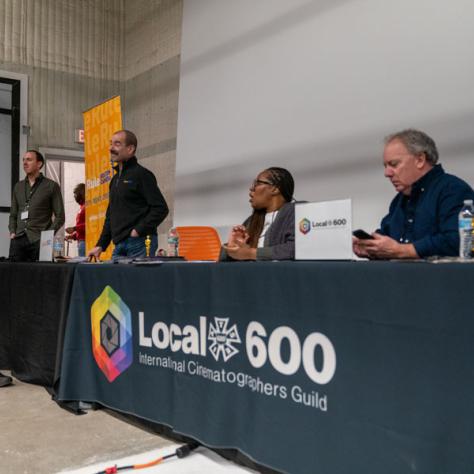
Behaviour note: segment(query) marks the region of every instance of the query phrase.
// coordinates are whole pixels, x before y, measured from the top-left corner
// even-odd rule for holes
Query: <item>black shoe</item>
[[[4,387],[12,384],[12,378],[8,376],[6,376],[0,373],[0,387]]]

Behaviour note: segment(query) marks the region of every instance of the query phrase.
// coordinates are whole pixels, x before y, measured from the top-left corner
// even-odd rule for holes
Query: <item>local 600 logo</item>
[[[199,316],[196,325],[188,324],[182,326],[174,322],[156,321],[150,326],[145,324],[145,312],[138,311],[139,332],[138,337],[138,345],[143,348],[151,348],[202,357],[212,356],[216,361],[225,363],[242,352],[252,366],[258,369],[268,364],[280,374],[291,376],[301,369],[313,382],[321,385],[329,383],[335,374],[336,366],[336,352],[331,340],[321,332],[313,332],[301,338],[290,326],[279,326],[270,331],[259,321],[251,321],[247,325],[243,342],[237,324],[231,322],[230,318],[219,316],[212,317]],[[121,297],[108,285],[91,307],[93,353],[97,364],[108,380],[112,382],[132,364],[132,330],[130,310]]]
[[[320,384],[327,384],[333,378],[336,368],[336,354],[334,346],[327,336],[319,332],[309,333],[302,341],[297,333],[289,326],[280,326],[269,332],[261,322],[251,321],[247,326],[245,334],[245,353],[250,364],[255,368],[260,368],[267,364],[271,365],[275,370],[284,375],[293,375],[302,367],[307,376],[314,382]],[[229,318],[217,317],[208,324],[207,316],[200,316],[198,325],[186,325],[182,327],[175,323],[170,324],[160,321],[154,323],[148,333],[145,329],[145,316],[144,312],[139,312],[139,346],[147,348],[154,347],[161,350],[171,350],[171,352],[189,354],[206,357],[209,351],[216,361],[222,359],[225,363],[240,352],[239,347],[241,340],[236,324],[230,325]],[[282,346],[290,350],[285,350],[286,357],[282,357]]]
[[[113,381],[132,364],[132,333],[131,312],[127,305],[123,302],[121,298],[110,286],[106,286],[100,296],[96,299],[91,308],[91,317],[92,349],[95,361],[110,383]]]
[[[310,232],[311,228],[311,223],[307,218],[303,218],[300,222],[299,225],[299,229],[301,233],[305,235]]]

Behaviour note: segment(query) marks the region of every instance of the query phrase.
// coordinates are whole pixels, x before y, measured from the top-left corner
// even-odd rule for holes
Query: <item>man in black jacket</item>
[[[157,185],[156,179],[152,172],[138,164],[135,154],[137,147],[137,139],[134,133],[127,130],[120,130],[112,135],[110,147],[111,159],[114,163],[114,169],[116,173],[110,183],[109,192],[109,203],[104,224],[101,235],[95,247],[89,252],[89,256],[99,257],[112,240],[115,245],[112,258],[123,257],[141,257],[146,255],[145,240],[148,234],[151,238],[151,244],[150,255],[154,255],[157,248],[157,226],[164,220],[168,213],[168,207]]]

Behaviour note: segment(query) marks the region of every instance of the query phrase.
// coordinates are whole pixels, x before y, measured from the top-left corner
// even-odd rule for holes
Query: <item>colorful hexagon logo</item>
[[[306,234],[310,232],[311,228],[311,223],[307,218],[303,218],[300,222],[299,225],[299,229],[301,233],[306,235]]]
[[[106,286],[101,295],[94,301],[91,310],[92,349],[95,361],[109,382],[113,382],[117,377],[131,365],[133,357],[132,350],[132,333],[131,314],[130,310],[120,297],[110,286]]]

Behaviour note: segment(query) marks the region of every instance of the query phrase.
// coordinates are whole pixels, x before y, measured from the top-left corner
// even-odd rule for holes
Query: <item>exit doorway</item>
[[[58,231],[58,235],[63,242],[63,255],[74,257],[78,256],[77,241],[66,242],[64,239],[65,235],[65,228],[74,226],[76,222],[76,216],[79,210],[79,205],[74,201],[73,191],[76,185],[80,183],[85,183],[85,176],[84,153],[78,150],[74,150],[51,148],[41,148],[38,150],[42,153],[45,159],[45,168],[44,172],[45,176],[59,184],[63,198],[65,210],[65,225]]]

